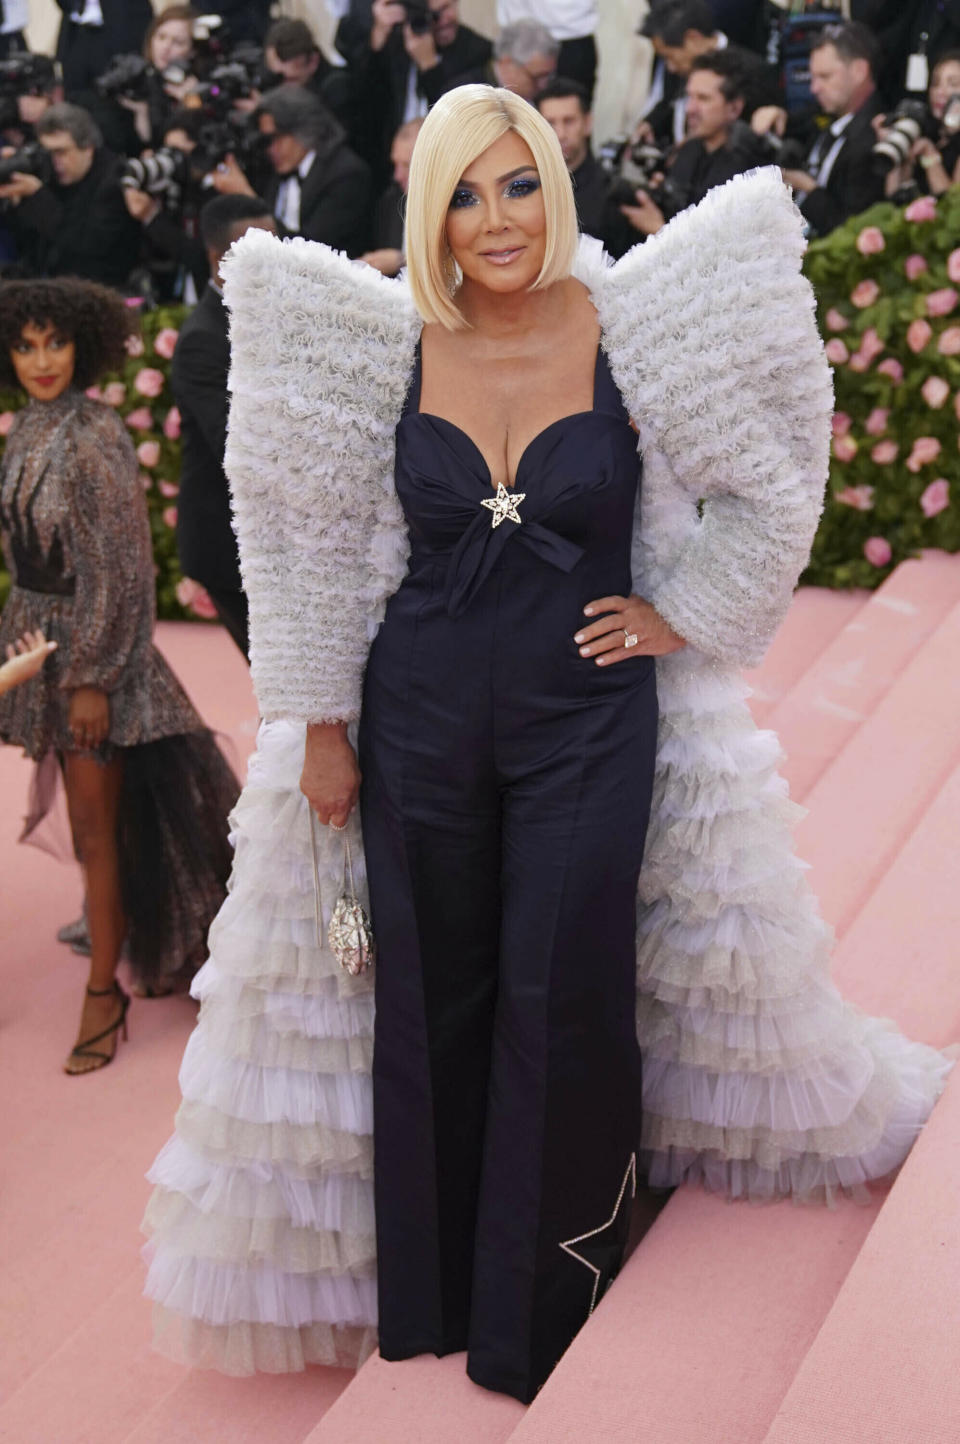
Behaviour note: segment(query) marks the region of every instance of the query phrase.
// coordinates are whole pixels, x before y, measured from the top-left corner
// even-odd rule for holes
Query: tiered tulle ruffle
[[[157,1346],[181,1360],[235,1374],[296,1370],[312,1363],[357,1366],[375,1345],[376,1303],[370,1068],[373,1020],[372,981],[347,977],[317,936],[307,805],[298,790],[304,743],[304,727],[276,722],[262,726],[247,785],[232,817],[235,858],[229,894],[210,932],[210,958],[193,983],[202,1010],[180,1069],[182,1100],[174,1133],[148,1175],[155,1186],[144,1220],[149,1265],[146,1292],[155,1302]],[[326,834],[321,843],[322,895],[328,917],[342,870],[342,839]]]
[[[790,829],[801,810],[788,801],[785,782],[775,773],[780,751],[775,734],[755,730],[745,702],[746,687],[735,675],[692,652],[661,660],[657,671],[661,709],[657,786],[641,877],[638,949],[638,1032],[644,1059],[643,1151],[649,1182],[656,1187],[698,1181],[733,1198],[831,1198],[840,1191],[861,1195],[867,1182],[886,1176],[902,1163],[943,1086],[951,1064],[941,1053],[903,1038],[890,1023],[865,1017],[843,1000],[828,975],[831,935],[805,882],[804,865],[794,856]]]

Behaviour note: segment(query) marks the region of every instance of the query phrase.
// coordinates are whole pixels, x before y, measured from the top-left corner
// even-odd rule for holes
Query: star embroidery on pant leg
[[[625,1199],[632,1201],[636,1194],[637,1182],[636,1154],[632,1152],[623,1178],[614,1208],[609,1218],[595,1229],[560,1243],[561,1249],[589,1269],[594,1276],[593,1287],[588,1315],[592,1313],[596,1305],[601,1278],[605,1272],[612,1278],[623,1247],[622,1233],[618,1225],[619,1216]]]
[[[525,500],[526,493],[514,493],[500,482],[495,497],[481,500],[481,505],[492,512],[492,528],[496,529],[504,519],[509,519],[517,524],[521,524],[522,520],[517,510],[518,506]]]

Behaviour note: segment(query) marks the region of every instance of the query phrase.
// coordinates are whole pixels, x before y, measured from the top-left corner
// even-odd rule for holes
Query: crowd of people
[[[591,112],[597,78],[596,3],[499,0],[493,42],[460,22],[456,0],[350,0],[338,23],[332,60],[303,19],[272,19],[268,0],[221,3],[214,18],[171,4],[153,14],[147,1],[114,6],[60,0],[63,17],[55,59],[24,49],[17,4],[4,7],[0,188],[0,262],[15,276],[79,275],[151,299],[197,302],[210,275],[198,213],[216,193],[261,197],[282,233],[327,243],[394,275],[403,264],[403,195],[409,156],[420,122],[439,96],[464,83],[488,82],[511,90],[539,108],[559,135],[574,185],[580,223],[618,256],[732,175],[768,162],[780,165],[805,215],[810,235],[822,235],[884,196],[905,199],[952,185],[960,155],[960,26],[950,6],[854,0],[850,23],[831,16],[829,3],[802,13],[744,0],[654,0],[640,28],[653,58],[651,74],[631,93],[646,94],[624,135],[595,135]]]

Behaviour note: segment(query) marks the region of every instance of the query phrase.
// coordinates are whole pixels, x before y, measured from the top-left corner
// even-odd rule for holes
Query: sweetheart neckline
[[[546,436],[557,427],[565,423],[589,417],[596,417],[616,421],[623,420],[609,412],[594,408],[568,414],[549,423],[526,444],[519,459],[513,482],[505,484],[508,491],[514,491],[518,484],[523,467],[531,450]],[[400,419],[402,423],[416,418],[438,423],[449,428],[465,440],[479,459],[489,483],[489,490],[495,494],[497,489],[493,483],[492,472],[484,454],[472,437],[462,428],[447,418],[425,411],[412,411]]]

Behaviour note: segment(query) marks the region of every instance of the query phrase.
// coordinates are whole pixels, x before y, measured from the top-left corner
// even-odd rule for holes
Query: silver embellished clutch
[[[329,945],[340,967],[352,976],[359,976],[369,969],[375,961],[376,947],[371,923],[357,895],[354,880],[349,838],[344,834],[344,863],[342,889],[333,909],[327,931]],[[316,829],[318,825],[315,813],[309,808],[315,894],[315,908],[318,945],[323,947],[323,928]]]

